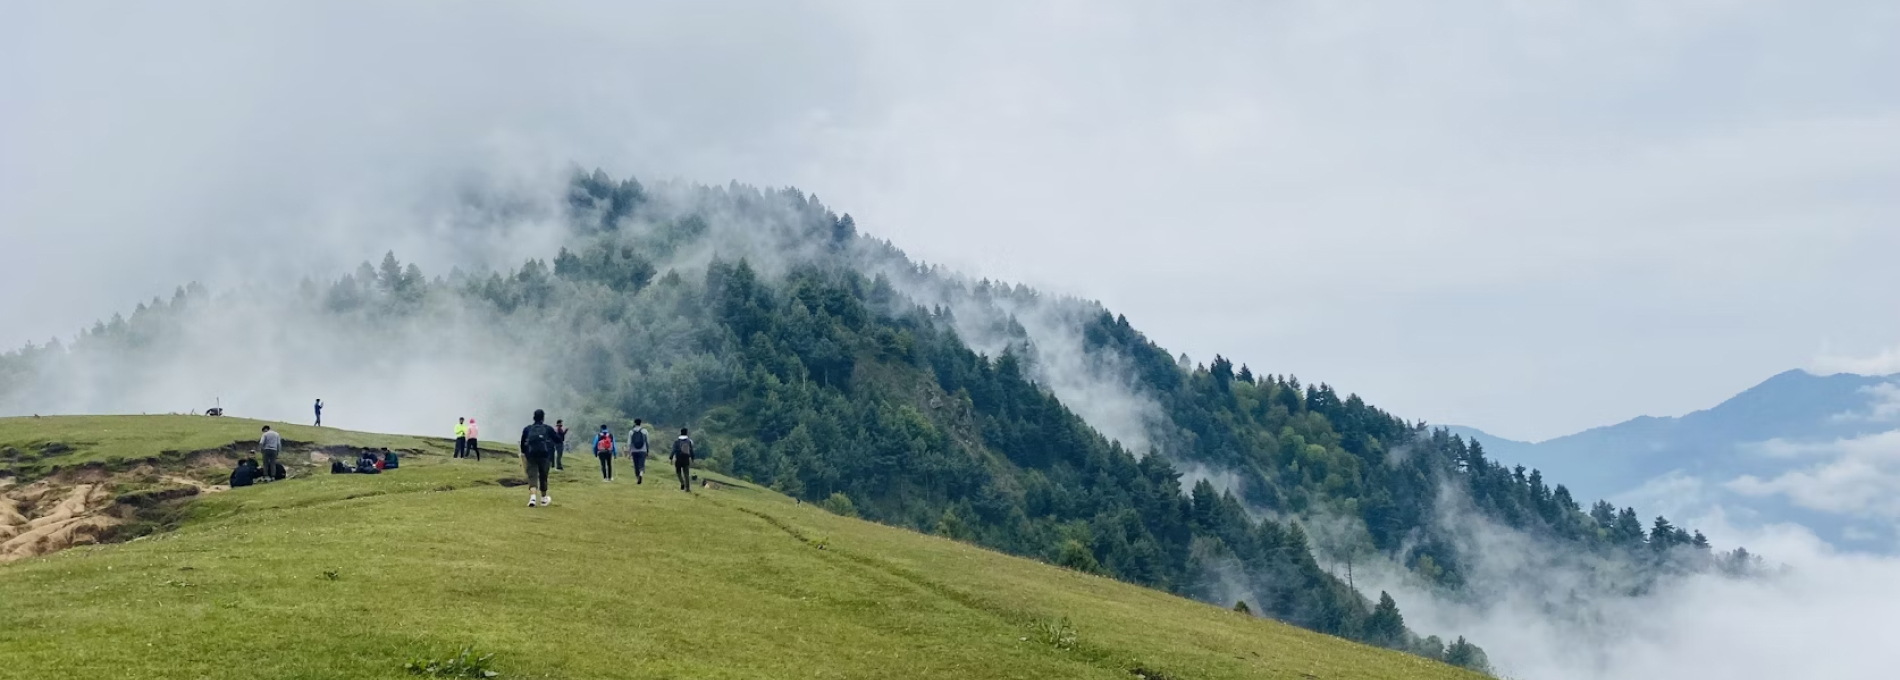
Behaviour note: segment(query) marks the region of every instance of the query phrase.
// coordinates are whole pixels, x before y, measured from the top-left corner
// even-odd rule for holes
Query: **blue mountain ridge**
[[[1579,500],[1625,496],[1647,484],[1671,474],[1694,478],[1717,487],[1746,474],[1766,479],[1817,463],[1812,457],[1769,455],[1762,446],[1770,440],[1798,444],[1820,444],[1900,429],[1900,421],[1872,418],[1877,386],[1900,383],[1900,374],[1877,376],[1846,374],[1820,375],[1793,369],[1774,376],[1710,408],[1675,417],[1641,417],[1536,443],[1504,439],[1471,427],[1448,426],[1453,433],[1481,443],[1493,460],[1544,470],[1545,478],[1565,483]],[[1838,540],[1850,521],[1795,507],[1778,498],[1738,498],[1731,494],[1723,499],[1723,506],[1763,522],[1801,522],[1829,540]]]

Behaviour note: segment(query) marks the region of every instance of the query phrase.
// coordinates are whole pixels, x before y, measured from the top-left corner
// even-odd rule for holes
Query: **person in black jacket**
[[[691,465],[694,454],[694,446],[687,428],[682,428],[679,436],[673,443],[671,455],[682,490],[690,493],[691,473]]]
[[[247,458],[240,462],[231,474],[228,485],[232,488],[244,487],[253,485],[260,472],[257,462],[253,459]]]
[[[520,451],[523,459],[530,491],[529,507],[551,505],[551,498],[548,494],[548,478],[558,436],[553,428],[544,423],[545,411],[538,409],[533,412],[533,423],[523,429],[520,444]]]

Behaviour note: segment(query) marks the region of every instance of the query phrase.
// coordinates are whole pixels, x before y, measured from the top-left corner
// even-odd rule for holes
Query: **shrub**
[[[854,517],[859,516],[851,499],[842,492],[835,492],[819,504],[822,509],[841,516]]]
[[[405,668],[410,674],[427,677],[456,678],[496,678],[501,674],[490,667],[495,654],[488,654],[477,657],[473,655],[473,647],[465,647],[460,653],[445,660],[414,658],[406,664]]]

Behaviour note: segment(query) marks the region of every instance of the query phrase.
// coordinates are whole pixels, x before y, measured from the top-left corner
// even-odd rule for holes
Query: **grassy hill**
[[[112,471],[145,462],[176,465],[191,455],[215,451],[234,453],[255,449],[263,425],[269,425],[283,436],[287,447],[388,447],[399,450],[421,450],[439,442],[416,437],[364,433],[239,418],[180,415],[151,416],[64,416],[0,418],[0,476],[38,478],[59,470],[91,466]]]
[[[747,484],[732,481],[683,494],[658,469],[646,485],[601,482],[590,460],[557,474],[552,508],[527,508],[524,491],[502,485],[520,474],[516,460],[465,461],[430,453],[410,456],[402,469],[377,476],[312,474],[281,483],[184,497],[176,528],[118,545],[86,546],[0,565],[0,677],[250,678],[255,677],[408,677],[403,666],[414,658],[444,658],[470,646],[506,678],[1473,678],[1481,676],[1414,656],[1364,646],[1139,587],[836,515]],[[37,455],[34,470],[62,469],[40,480],[15,472],[2,486],[47,485],[81,462],[125,466],[182,464],[199,445],[212,449],[249,439],[255,423],[208,417],[0,419],[0,447],[84,440],[85,445]],[[286,438],[312,446],[383,446],[433,452],[439,442],[286,426]]]

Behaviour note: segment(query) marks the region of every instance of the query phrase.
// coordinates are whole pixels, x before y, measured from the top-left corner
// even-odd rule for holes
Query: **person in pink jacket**
[[[468,454],[473,456],[478,462],[481,457],[481,452],[479,448],[479,434],[478,425],[475,419],[471,417],[468,421],[467,428],[467,444]]]

